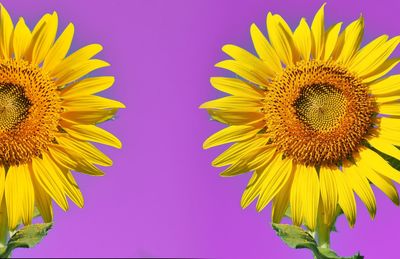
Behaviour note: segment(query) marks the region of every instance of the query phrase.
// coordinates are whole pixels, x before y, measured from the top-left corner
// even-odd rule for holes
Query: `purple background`
[[[251,174],[230,178],[220,178],[218,169],[211,167],[210,162],[224,148],[216,148],[206,151],[201,148],[203,140],[223,126],[209,120],[205,111],[197,109],[200,103],[217,97],[218,93],[209,84],[209,76],[231,75],[212,66],[225,57],[220,48],[227,43],[233,43],[252,50],[249,29],[251,23],[256,22],[265,33],[265,18],[269,10],[280,14],[294,27],[303,15],[310,23],[314,14],[323,1],[234,1],[230,0],[186,1],[138,1],[13,1],[3,1],[15,22],[19,16],[24,16],[31,28],[45,12],[58,11],[62,28],[71,20],[76,28],[73,50],[95,41],[103,44],[104,50],[99,56],[113,65],[94,74],[115,75],[117,84],[103,94],[125,102],[127,108],[119,113],[117,120],[103,125],[123,141],[123,149],[102,148],[115,162],[114,166],[106,169],[106,177],[77,176],[86,204],[84,209],[77,209],[73,204],[67,214],[57,208],[55,212],[55,226],[43,242],[34,249],[21,249],[13,253],[15,257],[193,257],[242,258],[312,258],[310,252],[293,250],[285,246],[270,227],[270,206],[259,214],[252,205],[247,211],[240,208],[240,196]],[[339,234],[333,234],[332,246],[342,255],[351,255],[359,250],[368,258],[386,258],[398,252],[400,224],[400,210],[378,191],[378,212],[375,220],[371,221],[365,208],[359,202],[357,224],[351,231],[342,217],[338,224]],[[326,9],[328,23],[343,21],[347,24],[362,13],[366,18],[366,40],[386,32],[391,36],[400,33],[399,3],[395,1],[328,1]]]

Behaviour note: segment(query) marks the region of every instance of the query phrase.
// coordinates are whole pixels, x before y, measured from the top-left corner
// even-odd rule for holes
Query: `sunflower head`
[[[226,69],[236,74],[237,78],[216,77],[211,79],[211,84],[217,89],[230,95],[201,104],[201,108],[206,108],[213,119],[229,126],[211,136],[203,143],[205,148],[234,142],[231,146],[213,161],[214,166],[220,167],[230,165],[222,172],[222,176],[232,176],[252,171],[252,176],[242,197],[242,206],[246,207],[257,198],[257,210],[261,210],[272,201],[272,220],[278,223],[290,206],[293,223],[297,225],[304,224],[313,231],[316,227],[318,217],[322,218],[325,224],[331,224],[339,211],[343,211],[351,226],[355,224],[356,213],[355,193],[359,196],[373,217],[376,211],[376,202],[370,183],[378,187],[395,203],[399,203],[398,193],[392,181],[400,182],[400,173],[381,157],[385,155],[400,159],[398,134],[400,127],[400,107],[398,102],[400,91],[397,87],[400,83],[400,75],[385,76],[400,60],[390,56],[400,42],[400,36],[389,39],[387,35],[382,35],[361,48],[364,29],[363,17],[358,18],[341,31],[342,22],[325,27],[324,16],[324,4],[317,13],[310,26],[303,17],[294,31],[278,14],[268,14],[266,24],[268,39],[254,23],[250,30],[256,55],[234,45],[225,45],[222,50],[232,58],[218,63],[217,67]]]
[[[85,76],[95,70],[109,65],[106,61],[92,58],[103,49],[99,44],[88,45],[68,55],[74,32],[74,25],[70,24],[56,37],[58,29],[58,17],[56,12],[44,15],[32,30],[26,25],[24,19],[20,17],[15,26],[6,9],[0,4],[0,202],[1,206],[0,223],[8,222],[8,229],[15,229],[20,223],[31,224],[34,208],[38,208],[45,222],[52,221],[52,199],[64,210],[68,209],[67,196],[79,206],[83,207],[83,197],[70,171],[75,171],[95,175],[104,174],[96,165],[110,166],[113,162],[90,142],[96,142],[120,148],[122,143],[114,136],[96,125],[113,117],[118,109],[124,107],[123,103],[94,95],[110,87],[115,79],[111,76],[91,77]],[[7,234],[7,224],[1,224],[0,237],[3,241]]]
[[[266,93],[265,101],[265,119],[269,124],[269,130],[279,150],[286,156],[291,158],[296,162],[306,165],[316,166],[338,164],[351,156],[355,146],[359,145],[366,135],[372,129],[375,110],[374,97],[369,95],[367,88],[358,77],[332,61],[311,60],[313,61],[299,61],[294,65],[286,67],[283,73],[274,79]]]

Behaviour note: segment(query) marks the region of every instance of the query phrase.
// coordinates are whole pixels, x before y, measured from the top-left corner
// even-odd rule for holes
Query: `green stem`
[[[317,242],[319,247],[325,248],[329,248],[330,246],[330,238],[331,226],[327,224],[324,223],[323,220],[321,220],[318,225],[316,230]]]
[[[319,219],[317,225],[317,227],[313,235],[316,241],[317,241],[318,247],[323,248],[329,248],[330,244],[330,238],[331,226],[324,223],[323,220],[324,219]],[[318,259],[317,255],[314,254],[313,259]]]

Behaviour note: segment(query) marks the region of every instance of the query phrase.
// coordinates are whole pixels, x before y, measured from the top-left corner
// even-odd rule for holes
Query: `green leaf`
[[[273,229],[277,232],[278,235],[289,247],[297,249],[306,248],[312,251],[316,259],[363,259],[364,257],[359,254],[355,255],[352,257],[340,257],[333,251],[328,248],[324,248],[318,247],[318,245],[314,238],[307,232],[300,227],[292,225],[282,224],[277,224],[273,223],[272,225]]]
[[[318,249],[320,253],[324,256],[328,258],[339,258],[337,254],[333,251],[328,248],[320,248]]]
[[[5,251],[0,256],[2,258],[8,258],[13,250],[17,248],[31,248],[38,244],[47,234],[52,227],[52,223],[44,223],[40,224],[34,224],[26,226],[16,231],[14,235],[10,239],[7,244]]]
[[[311,250],[316,256],[321,254],[318,250],[318,246],[316,242],[312,236],[301,228],[297,226],[290,225],[284,224],[277,224],[273,223],[272,226],[277,233],[281,238],[289,247],[297,249],[300,248],[307,248]]]

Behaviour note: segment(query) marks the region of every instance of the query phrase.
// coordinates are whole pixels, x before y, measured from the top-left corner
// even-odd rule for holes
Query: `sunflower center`
[[[346,99],[342,92],[337,89],[333,86],[327,85],[315,84],[303,89],[294,104],[297,116],[306,124],[316,131],[328,131],[337,127],[345,114],[347,103]]]
[[[14,127],[24,119],[27,115],[31,104],[29,100],[25,95],[23,90],[21,86],[10,84],[0,84],[0,131],[4,131],[9,130]]]
[[[61,109],[61,103],[57,89],[54,83],[51,79],[41,68],[34,66],[23,60],[0,60],[0,164],[7,166],[23,164],[30,162],[35,157],[40,156],[43,151],[47,150],[49,144],[54,143],[55,135],[58,131],[58,125]]]
[[[283,73],[275,78],[266,92],[264,112],[268,124],[266,129],[279,150],[297,162],[308,165],[336,164],[352,155],[358,148],[370,131],[374,122],[374,113],[376,109],[374,99],[368,92],[367,86],[356,76],[350,72],[344,67],[331,61],[323,61],[314,60],[310,61],[302,61],[286,68]]]

